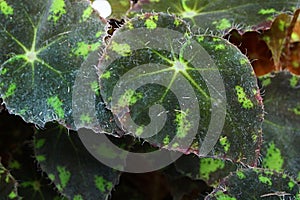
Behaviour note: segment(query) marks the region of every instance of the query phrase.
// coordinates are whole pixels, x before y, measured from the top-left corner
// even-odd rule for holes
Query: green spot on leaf
[[[177,126],[176,135],[180,138],[184,138],[188,133],[188,132],[192,126],[191,122],[188,120],[187,119],[188,111],[185,112],[181,110],[179,110],[176,114],[175,122]]]
[[[300,104],[298,105],[294,108],[290,109],[292,108],[287,109],[292,112],[296,115],[300,115]]]
[[[220,143],[223,147],[226,153],[227,153],[230,147],[230,144],[226,136],[222,137],[222,135],[219,140]]]
[[[158,20],[158,16],[151,16],[147,19],[146,19],[145,23],[144,23],[147,28],[150,29],[155,29],[157,26],[156,21]]]
[[[214,21],[213,23],[216,27],[218,30],[223,30],[227,29],[231,27],[231,23],[228,19],[224,18],[218,21]]]
[[[101,36],[102,32],[103,31],[98,31],[95,35],[96,38],[99,38]]]
[[[83,123],[90,123],[91,121],[91,117],[87,114],[82,114],[80,117],[80,121]]]
[[[40,191],[41,187],[41,185],[39,181],[35,180],[36,181],[30,181],[22,182],[21,185],[23,187],[30,187],[35,191]]]
[[[179,147],[179,144],[180,143],[176,142],[172,144],[172,148],[174,148],[174,149]]]
[[[107,79],[111,77],[111,72],[109,71],[104,72],[106,73],[101,74],[101,78],[103,78]]]
[[[64,116],[64,111],[62,107],[63,103],[62,102],[58,97],[59,96],[55,96],[48,98],[47,103],[47,104],[53,108],[55,112],[58,116],[59,118],[63,118]]]
[[[271,84],[272,83],[271,78],[267,78],[263,80],[262,81],[262,86],[266,87],[267,86]]]
[[[254,142],[256,142],[258,137],[258,135],[253,134],[251,137]]]
[[[9,168],[12,169],[20,169],[21,168],[21,164],[16,160],[14,160],[9,163]]]
[[[253,108],[253,104],[250,99],[247,98],[246,93],[245,93],[243,88],[240,86],[236,86],[235,88],[238,99],[238,102],[242,104],[243,108],[248,109],[249,109]]]
[[[84,10],[81,18],[81,22],[83,22],[87,20],[91,15],[93,11],[93,8],[90,6],[88,7]]]
[[[127,44],[119,44],[114,41],[112,41],[112,50],[119,54],[119,55],[124,56],[130,56],[131,54],[131,49],[129,45]]]
[[[14,9],[10,6],[9,6],[5,0],[0,0],[0,12],[1,10],[0,15],[2,12],[5,16],[12,15],[13,15],[14,11]]]
[[[293,181],[289,181],[288,186],[291,191],[294,187],[295,185],[295,183]]]
[[[75,195],[73,199],[74,200],[83,200],[83,197],[80,195]]]
[[[295,88],[297,85],[300,79],[298,78],[300,77],[295,76],[294,74],[290,79],[290,86],[293,88]]]
[[[99,83],[97,81],[93,81],[90,85],[91,85],[91,89],[95,92],[96,95],[100,95],[99,89],[100,89]]]
[[[13,191],[11,191],[8,196],[9,199],[15,199],[17,196],[17,194]]]
[[[218,44],[216,45],[215,46],[215,50],[224,50],[225,49],[225,45],[223,44]]]
[[[5,98],[7,98],[15,94],[16,86],[16,84],[15,83],[11,83],[8,88],[8,89],[5,94],[4,97]]]
[[[66,14],[65,5],[65,4],[64,0],[53,0],[49,13],[48,19],[49,21],[51,20],[56,24],[58,20],[62,17],[63,14]]]
[[[43,137],[42,139],[38,139],[35,143],[35,148],[39,149],[39,148],[43,147],[46,141]]]
[[[198,42],[203,42],[205,38],[203,37],[205,36],[200,36],[197,38]]]
[[[241,58],[240,60],[240,64],[243,65],[248,63],[249,62],[247,58]]]
[[[77,56],[83,56],[85,59],[89,53],[93,51],[97,50],[100,45],[100,42],[97,42],[93,44],[87,44],[84,42],[78,42],[77,45],[78,46],[74,49],[72,49],[72,53]]]
[[[64,188],[65,188],[69,181],[71,176],[71,173],[67,170],[66,169],[66,168],[61,166],[57,166],[57,170],[59,174],[59,178],[61,183],[61,187]]]
[[[35,157],[38,162],[42,162],[46,160],[46,157],[43,155],[36,155],[36,157]]]
[[[216,194],[216,196],[217,200],[236,200],[236,198],[232,197],[228,196],[230,195],[225,194],[220,191],[219,190]]]
[[[1,70],[0,68],[0,75],[5,75],[6,74],[8,70],[6,68],[2,68]]]
[[[55,179],[55,175],[51,173],[50,174],[49,172],[48,177],[51,181],[54,181]]]
[[[241,171],[237,171],[236,173],[239,179],[245,179],[246,177],[246,175]]]
[[[174,25],[177,26],[178,26],[182,23],[177,17],[174,21]]]
[[[269,8],[271,9],[263,9],[259,10],[258,14],[265,15],[272,14],[276,13],[276,10],[273,8]]]
[[[223,161],[219,159],[205,158],[201,158],[200,161],[200,167],[199,172],[201,176],[202,177],[206,180],[208,180],[211,173],[212,173],[218,170],[219,169],[223,169],[225,165],[224,161]]]
[[[111,190],[113,186],[112,183],[106,180],[101,176],[95,176],[95,181],[94,179],[96,187],[100,192],[104,192],[108,190]]]
[[[141,136],[144,130],[143,126],[140,126],[136,129],[135,134],[137,136]]]
[[[143,95],[142,93],[134,93],[136,92],[130,89],[126,91],[125,92],[121,97],[118,102],[118,106],[122,107],[126,107],[134,104],[140,99],[144,96]]]
[[[275,146],[274,142],[271,142],[267,151],[265,158],[263,160],[263,167],[266,168],[278,171],[282,170],[282,166],[284,162],[284,161],[281,155],[280,149]]]
[[[259,181],[262,183],[266,184],[270,186],[272,185],[272,180],[269,178],[260,174],[258,177]]]
[[[163,140],[163,144],[166,145],[168,145],[170,142],[170,136],[168,135],[166,135]]]

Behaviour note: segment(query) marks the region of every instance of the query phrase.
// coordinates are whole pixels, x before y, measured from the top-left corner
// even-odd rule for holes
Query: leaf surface
[[[280,171],[288,171],[295,179],[300,180],[300,123],[300,78],[287,72],[281,72],[273,76],[262,77],[261,80],[265,93],[264,98],[264,103],[266,114],[263,125],[264,141],[262,151],[263,160],[262,161],[262,167]]]
[[[107,199],[115,184],[118,182],[119,172],[118,172],[96,160],[86,149],[83,145],[79,137],[77,132],[69,131],[64,127],[55,122],[48,122],[46,125],[44,130],[40,130],[35,136],[35,145],[36,157],[43,171],[45,171],[50,179],[55,185],[58,190],[67,197],[73,199],[87,199],[91,200],[95,199]],[[100,147],[99,147],[99,152],[106,150]],[[88,132],[92,132],[87,130],[86,130]]]
[[[147,13],[129,21],[114,33],[98,66],[100,81],[100,91],[104,101],[115,116],[120,128],[134,136],[143,138],[155,146],[161,147],[186,153],[193,152],[200,156],[206,155],[210,152],[218,157],[231,159],[255,165],[257,155],[256,150],[260,148],[261,126],[263,114],[262,103],[254,73],[248,60],[237,48],[221,38],[209,36],[190,36],[190,31],[185,22],[172,15]]]
[[[23,1],[1,0],[0,23],[0,93],[6,103],[9,110],[13,113],[21,115],[25,121],[34,123],[38,125],[42,126],[47,122],[55,119],[69,126],[73,126],[72,113],[72,89],[78,70],[85,59],[90,52],[97,50],[101,43],[100,35],[104,26],[100,21],[97,16],[91,13],[87,13],[85,9],[90,9],[89,1],[71,0],[53,0],[49,1],[37,0],[31,1],[27,0]],[[2,4],[7,6],[3,8]]]
[[[290,199],[295,199],[299,198],[299,187],[294,179],[285,174],[279,173],[269,170],[257,168],[257,169],[252,168],[246,169],[239,170],[233,173],[224,179],[220,185],[209,195],[204,199],[209,200],[217,199],[216,200],[222,199],[231,200],[260,199]]]
[[[298,1],[291,1],[283,0],[275,1],[269,0],[263,1],[255,0],[250,2],[246,0],[229,0],[231,1],[224,0],[204,1],[182,0],[179,1],[173,0],[166,2],[162,0],[156,1],[149,1],[143,0],[136,6],[136,10],[142,9],[144,13],[146,11],[166,12],[173,13],[189,21],[194,28],[200,28],[204,30],[208,29],[212,30],[223,31],[238,26],[238,27],[247,28],[259,25],[263,22],[273,19],[275,15],[283,11],[289,11],[294,10],[298,3]]]
[[[18,195],[17,186],[18,184],[14,178],[4,166],[0,163],[0,189],[1,187],[0,196],[3,198],[7,199],[11,199],[16,200],[21,198]]]

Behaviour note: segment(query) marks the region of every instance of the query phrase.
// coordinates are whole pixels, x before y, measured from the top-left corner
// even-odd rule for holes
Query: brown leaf
[[[287,35],[288,29],[290,25],[292,18],[291,16],[284,13],[285,14],[281,14],[278,16],[276,18],[272,24],[270,29],[265,31],[262,35],[262,39],[265,41],[272,53],[272,56],[275,70],[278,71],[282,70],[282,66],[283,64],[281,61],[281,59],[284,49],[286,43],[288,38]]]
[[[274,69],[274,63],[272,57],[272,53],[269,48],[265,41],[262,38],[262,33],[258,31],[249,31],[245,33],[240,33],[236,30],[232,30],[226,37],[229,41],[238,47],[250,60],[255,72],[257,76],[260,76],[268,73]]]

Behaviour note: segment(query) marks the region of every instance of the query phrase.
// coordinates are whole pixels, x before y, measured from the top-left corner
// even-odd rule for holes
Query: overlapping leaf
[[[176,169],[184,175],[194,180],[203,180],[207,182],[207,184],[216,186],[217,184],[231,172],[232,172],[236,171],[239,166],[237,164],[227,160],[225,160],[218,158],[200,158],[192,154],[189,154],[191,155],[183,156],[175,161]]]
[[[272,76],[261,78],[264,92],[264,102],[266,113],[265,119],[263,125],[264,141],[262,154],[263,158],[262,165],[263,167],[279,171],[287,171],[299,181],[300,179],[300,123],[300,78],[292,75],[287,72],[282,72]]]
[[[10,172],[13,176],[18,182],[18,194],[21,198],[26,199],[37,199],[52,200],[65,199],[54,189],[55,187],[45,175],[45,174],[41,172],[39,167],[37,165],[34,155],[32,142],[32,138],[34,133],[34,129],[32,124],[28,124],[23,121],[20,117],[15,115],[6,113],[2,113],[0,116],[0,152],[1,162]]]
[[[298,199],[300,194],[299,186],[297,184],[294,179],[285,174],[275,172],[270,170],[262,169],[256,168],[258,169],[247,169],[239,170],[225,178],[219,186],[209,195],[204,199],[209,200],[218,199],[235,200],[262,199]]]
[[[180,151],[185,153],[194,151],[199,155],[203,155],[214,148],[213,154],[254,165],[258,156],[256,152],[260,145],[261,123],[263,114],[261,98],[253,71],[248,60],[238,49],[221,38],[208,36],[189,37],[190,32],[185,23],[176,17],[160,13],[156,14],[147,13],[129,21],[115,32],[98,67],[100,73],[101,95],[118,120],[122,129],[146,140],[157,146]],[[160,108],[159,104],[163,105],[164,109]],[[196,138],[191,148],[189,147]]]
[[[55,119],[68,125],[72,125],[72,89],[78,70],[85,59],[89,52],[96,50],[101,43],[100,35],[104,27],[100,22],[98,17],[90,12],[89,2],[84,0],[53,0],[49,1],[37,0],[31,1],[27,0],[23,1],[1,0],[0,21],[0,93],[11,112],[21,115],[25,120],[42,126],[45,122]]]
[[[205,1],[183,0],[173,0],[166,2],[162,0],[154,1],[141,0],[141,2],[136,5],[136,10],[163,12],[173,13],[187,20],[197,28],[216,30],[223,31],[237,26],[245,28],[255,26],[265,21],[272,19],[277,14],[283,11],[292,11],[298,4],[298,0],[290,1],[283,0],[274,2],[275,1],[269,0],[262,1],[256,0],[250,2],[246,0],[229,0],[231,1],[223,0]]]
[[[5,169],[1,163],[0,164],[0,194],[1,198],[5,199],[9,199],[16,200],[21,198],[18,195],[17,187],[18,183],[16,181],[6,168]]]
[[[176,171],[175,166],[172,164],[165,168],[160,170],[148,173],[137,174],[127,173],[123,173],[120,178],[120,183],[116,186],[115,190],[112,194],[111,200],[127,199],[136,200],[152,200],[150,199],[161,200],[171,199],[178,200],[190,200],[195,199],[201,195],[205,196],[213,190],[206,185],[204,181],[198,180],[193,180],[187,177]]]
[[[299,26],[300,22],[299,17],[300,9],[297,9],[293,15],[290,15],[286,13],[282,13],[275,18],[271,25],[267,24],[254,31],[240,32],[236,30],[232,30],[229,34],[224,37],[241,49],[242,52],[248,56],[252,64],[257,76],[261,76],[269,73],[273,71],[280,71],[284,69],[298,75],[300,74],[299,67],[300,60],[299,47],[299,37],[300,33]]]
[[[90,200],[97,199],[107,199],[114,186],[118,181],[119,173],[113,169],[101,163],[92,156],[83,145],[77,133],[73,131],[69,131],[65,128],[57,123],[52,122],[46,124],[45,129],[39,130],[35,137],[35,145],[36,157],[43,171],[47,173],[49,179],[53,181],[59,191],[67,197],[73,199],[86,199]],[[100,154],[107,149],[99,147]]]

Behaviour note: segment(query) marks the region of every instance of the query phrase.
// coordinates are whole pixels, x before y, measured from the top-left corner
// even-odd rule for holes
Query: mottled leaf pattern
[[[204,199],[209,200],[218,200],[222,199],[231,200],[237,200],[260,199],[266,199],[270,200],[281,199],[298,199],[300,194],[299,186],[298,186],[296,181],[287,175],[269,170],[257,168],[250,168],[236,171],[223,180],[221,184],[209,195]]]
[[[94,1],[80,0],[43,0],[24,1],[0,0],[0,112],[6,113],[0,117],[0,199],[31,199],[56,200],[60,199],[81,200],[135,199],[156,200],[172,199],[176,200],[207,199],[227,200],[270,199],[300,199],[299,184],[300,179],[299,140],[300,105],[299,100],[300,78],[285,71],[277,72],[286,69],[295,74],[299,74],[300,42],[299,1],[281,0],[277,1],[215,0],[211,1],[169,0],[109,1],[113,12],[110,17],[126,20],[114,25],[111,18],[107,29],[89,4]],[[132,159],[130,152],[146,153],[155,151],[186,154],[167,167],[158,171],[134,175],[124,172],[119,182],[120,170],[132,168],[136,165],[154,165],[163,161],[164,157],[146,160],[144,164]],[[6,106],[11,113],[20,115],[25,121],[35,123],[26,125],[31,132],[22,134],[5,123],[13,118],[6,111]],[[98,161],[95,155],[114,161],[120,158],[121,162],[109,167]],[[117,153],[101,140],[102,135],[125,152]],[[250,63],[254,66],[257,76],[273,71],[277,73],[259,77],[262,88],[258,88],[256,77]],[[225,37],[229,42],[219,37],[201,33],[214,33],[223,34],[229,32]],[[37,130],[32,142],[33,130]],[[109,36],[103,38],[105,30]],[[167,12],[172,14],[154,13]]]
[[[184,152],[189,151],[189,146],[183,145],[173,138],[186,142],[191,138],[189,145],[196,139],[191,148],[199,155],[207,153],[207,149],[217,144],[213,154],[219,157],[224,157],[254,165],[258,156],[256,151],[259,147],[261,139],[261,125],[263,113],[261,98],[253,71],[248,60],[237,48],[221,38],[208,36],[200,36],[188,37],[190,33],[184,22],[173,16],[160,13],[156,14],[147,13],[129,21],[115,32],[98,67],[100,75],[101,94],[108,107],[115,115],[124,131],[130,132],[139,138],[146,134],[152,135],[145,140],[157,146]],[[151,111],[156,104],[161,104],[165,110]],[[113,96],[117,87],[121,92],[118,97]],[[137,125],[129,125],[131,118]],[[182,108],[182,104],[188,105],[186,109]],[[216,140],[212,145],[208,140]],[[223,133],[219,139],[218,131]],[[177,95],[182,91],[182,98]],[[187,100],[181,104],[182,99]],[[151,38],[145,38],[148,34]],[[166,125],[162,124],[165,119]],[[217,91],[218,95],[213,96]],[[197,48],[202,48],[198,52]],[[206,133],[210,134],[206,138]]]
[[[293,10],[298,4],[298,0],[291,1],[283,0],[279,1],[265,0],[266,1],[255,0],[250,2],[246,0],[221,0],[205,1],[183,0],[171,0],[167,2],[162,0],[152,1],[142,0],[141,4],[137,5],[135,10],[152,11],[173,13],[189,21],[192,26],[196,29],[200,27],[203,31],[207,29],[221,31],[227,30],[233,27],[238,27],[247,28],[259,25],[263,22],[273,19],[276,14],[280,13],[284,10],[289,11]]]
[[[0,20],[0,93],[7,105],[8,109],[12,112],[20,115],[27,121],[42,126],[47,122],[55,119],[69,126],[73,126],[72,113],[72,88],[79,68],[89,53],[98,49],[102,42],[101,37],[104,27],[97,16],[93,14],[87,15],[85,11],[89,5],[89,1],[71,0],[53,0],[49,1],[37,0],[32,1],[26,0],[24,1],[2,0],[1,5]]]
[[[9,171],[12,176],[17,180],[18,184],[18,194],[21,198],[26,199],[60,200],[65,200],[62,195],[58,193],[54,186],[47,177],[45,173],[41,172],[41,170],[37,163],[33,150],[32,139],[34,132],[34,125],[25,123],[20,116],[16,116],[12,114],[6,113],[2,113],[0,116],[0,152],[1,162]]]
[[[263,126],[264,140],[262,154],[263,158],[262,163],[263,167],[279,171],[287,171],[300,182],[300,124],[300,78],[296,76],[292,75],[288,72],[281,72],[273,76],[261,77],[262,89],[264,92],[264,103],[266,114]]]
[[[0,197],[3,199],[8,199],[17,200],[21,198],[18,195],[17,186],[18,184],[14,178],[9,172],[10,171],[5,168],[4,168],[2,164],[0,162]]]
[[[194,180],[203,180],[207,182],[207,184],[215,186],[225,177],[231,172],[235,171],[240,167],[239,164],[234,163],[228,160],[224,160],[219,158],[212,158],[208,157],[204,158],[200,158],[192,154],[188,155],[186,155],[181,157],[177,160],[175,162],[176,169],[184,175]]]
[[[97,199],[106,199],[115,185],[118,181],[119,173],[111,168],[103,164],[97,160],[86,150],[76,132],[70,131],[58,124],[50,122],[46,124],[45,129],[39,130],[35,137],[35,145],[36,157],[43,171],[47,173],[50,180],[54,182],[58,190],[63,194],[72,199],[86,199],[90,200]]]

